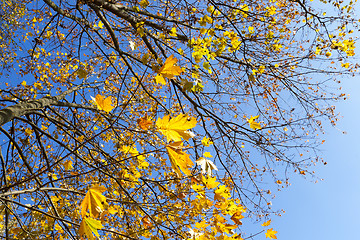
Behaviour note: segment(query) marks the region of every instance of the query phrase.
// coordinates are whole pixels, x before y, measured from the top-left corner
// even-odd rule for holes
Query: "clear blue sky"
[[[360,215],[360,131],[359,123],[360,121],[360,76],[349,79],[343,79],[342,84],[344,92],[351,94],[349,100],[336,103],[337,110],[344,117],[337,123],[337,129],[329,127],[326,128],[327,133],[325,136],[326,142],[323,146],[323,157],[328,163],[325,167],[321,164],[315,168],[318,177],[324,178],[322,182],[315,183],[297,176],[293,175],[291,179],[292,186],[277,193],[277,197],[273,201],[274,209],[278,208],[282,208],[287,212],[281,217],[274,217],[271,226],[278,232],[277,236],[279,240],[354,240],[359,239]],[[341,134],[345,130],[348,134]]]

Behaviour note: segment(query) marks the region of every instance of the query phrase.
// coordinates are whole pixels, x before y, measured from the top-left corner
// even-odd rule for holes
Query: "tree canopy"
[[[263,238],[276,239],[276,229],[270,226],[272,216],[283,214],[281,210],[271,208],[274,191],[289,186],[292,174],[315,177],[312,166],[318,163],[326,164],[318,154],[318,147],[322,142],[323,125],[335,125],[338,118],[333,101],[347,98],[335,85],[340,74],[354,74],[359,66],[352,62],[356,40],[352,33],[359,23],[353,16],[354,2],[333,1],[235,0],[201,0],[197,1],[137,0],[20,1],[2,0],[0,12],[1,99],[0,120],[1,141],[0,230],[1,237],[7,239],[118,239],[250,239]],[[258,232],[248,232],[243,219],[258,222]]]

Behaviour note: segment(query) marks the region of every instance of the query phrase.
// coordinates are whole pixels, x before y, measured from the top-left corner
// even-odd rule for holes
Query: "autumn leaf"
[[[80,236],[86,235],[90,240],[94,240],[95,239],[93,235],[93,232],[97,237],[101,237],[100,236],[97,230],[103,228],[101,221],[91,218],[84,218],[80,224],[79,233]]]
[[[63,165],[65,169],[65,171],[69,171],[74,169],[73,168],[72,161],[70,160],[68,160],[64,162]]]
[[[272,220],[269,220],[260,225],[263,226],[265,227],[270,225],[271,221]]]
[[[144,117],[138,119],[137,122],[140,128],[144,130],[148,130],[149,128],[153,123],[148,117],[146,114]]]
[[[141,221],[144,227],[144,228],[148,229],[152,227],[152,224],[148,216],[146,216],[142,218]]]
[[[79,68],[76,72],[77,76],[78,74],[79,79],[83,79],[87,77],[88,74],[86,70],[82,68]]]
[[[162,134],[166,137],[168,142],[171,141],[177,142],[183,140],[180,138],[185,138],[183,139],[188,140],[194,135],[190,133],[192,132],[186,131],[196,126],[197,120],[193,117],[187,117],[189,116],[185,114],[181,114],[176,117],[169,120],[170,116],[168,115],[164,116],[162,119],[159,118],[156,123],[156,125]]]
[[[177,60],[172,54],[171,56],[167,58],[164,64],[160,69],[158,72],[158,74],[155,78],[156,83],[159,83],[165,86],[166,82],[164,78],[164,77],[169,78],[173,78],[173,77],[181,74],[182,73],[182,69],[178,66],[176,66]]]
[[[103,25],[102,21],[100,21],[98,22],[98,26],[101,30],[103,28],[104,24]]]
[[[240,211],[236,211],[232,216],[230,219],[234,221],[234,223],[238,225],[242,225],[242,222],[240,220],[245,217],[241,214],[244,212]]]
[[[102,186],[95,186],[91,188],[90,188],[86,194],[80,206],[81,210],[81,214],[84,218],[88,210],[91,217],[96,217],[99,215],[100,211],[104,209],[104,205],[106,201],[106,197],[102,195],[102,192],[106,191],[106,188]]]
[[[208,174],[206,175],[211,176],[212,172],[212,170],[214,170],[218,171],[218,169],[214,163],[210,160],[206,158],[200,157],[197,161],[196,159],[196,164],[200,166],[202,171],[201,171],[203,175]]]
[[[277,239],[276,235],[274,235],[278,232],[276,231],[274,231],[272,227],[270,230],[269,228],[265,234],[267,239],[268,238],[273,239]]]
[[[215,200],[222,201],[223,201],[223,198],[228,199],[230,196],[229,190],[226,186],[222,185],[218,188],[218,189],[214,191],[215,195],[214,196]]]
[[[158,84],[166,85],[164,84],[166,84],[166,80],[165,79],[162,75],[158,74],[155,78],[155,82]]]
[[[92,99],[96,104],[99,110],[103,110],[108,113],[109,112],[113,109],[114,109],[114,106],[112,104],[112,97],[110,96],[105,99],[104,98],[104,97],[99,94],[97,94],[95,98],[91,97]]]
[[[248,123],[250,124],[250,128],[252,128],[254,130],[258,129],[262,129],[261,125],[260,124],[260,123],[254,121],[260,116],[259,115],[252,117],[251,115],[250,119],[247,119]]]
[[[206,179],[203,175],[202,178],[204,185],[205,183],[206,188],[211,189],[216,188],[219,184],[220,183],[216,181],[216,177],[214,176],[215,177],[211,177],[209,174],[207,178]]]
[[[174,142],[174,143],[168,145],[166,148],[168,152],[169,158],[173,169],[179,177],[182,176],[181,171],[185,174],[188,175],[192,174],[191,173],[190,168],[194,165],[190,158],[188,154],[183,151],[182,152],[183,145],[182,147],[182,142]]]
[[[209,139],[211,138],[205,137],[201,140],[202,145],[206,147],[208,147],[212,144],[214,143]]]

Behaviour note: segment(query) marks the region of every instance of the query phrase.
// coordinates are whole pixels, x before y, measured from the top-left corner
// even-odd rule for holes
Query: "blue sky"
[[[328,164],[324,166],[320,164],[314,168],[318,177],[325,179],[316,183],[309,179],[305,179],[299,176],[293,175],[291,179],[292,186],[277,193],[273,203],[274,208],[282,208],[287,212],[281,217],[274,217],[271,226],[278,231],[277,236],[279,240],[319,240],[358,239],[360,222],[360,139],[360,130],[359,126],[360,112],[360,77],[356,77],[349,79],[343,79],[341,84],[344,92],[350,94],[350,99],[340,102],[335,103],[337,111],[344,117],[338,123],[336,128],[326,127],[325,143],[322,148],[322,155]],[[341,134],[345,130],[348,134]]]

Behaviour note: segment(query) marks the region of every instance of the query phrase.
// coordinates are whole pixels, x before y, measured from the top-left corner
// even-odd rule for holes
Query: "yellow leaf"
[[[259,115],[252,117],[251,115],[250,119],[247,119],[248,123],[250,124],[250,128],[252,128],[254,130],[258,129],[262,129],[261,125],[259,125],[261,124],[254,121],[260,116]]]
[[[118,211],[114,208],[116,207],[111,206],[111,208],[110,206],[108,210],[110,214],[116,214]]]
[[[175,37],[177,36],[177,33],[176,35],[177,31],[175,27],[173,27],[170,32],[169,35]]]
[[[242,215],[243,211],[236,211],[232,216],[230,219],[234,221],[234,223],[236,223],[238,225],[242,225],[242,222],[240,220],[245,217]]]
[[[206,188],[211,189],[216,188],[219,184],[220,183],[216,181],[216,177],[214,177],[216,176],[212,177],[208,175],[208,176],[206,179],[203,175],[203,181],[205,184]]]
[[[98,93],[94,99],[92,96],[92,99],[96,104],[99,110],[103,110],[108,113],[109,112],[113,109],[114,109],[114,106],[112,104],[112,97],[110,96],[105,99],[104,98],[104,97],[99,94]]]
[[[99,21],[98,26],[98,27],[102,29],[104,24],[101,22],[103,21]]]
[[[60,225],[59,224],[55,224],[55,225],[54,229],[58,231],[61,231],[62,229]]]
[[[269,226],[271,222],[271,220],[269,220],[265,222],[260,226],[265,226],[263,227],[268,226]]]
[[[202,154],[204,155],[202,156],[209,158],[213,157],[210,152],[206,152]]]
[[[65,167],[65,171],[73,170],[72,161],[70,160],[68,160],[64,162],[63,165]]]
[[[94,240],[94,237],[92,233],[93,233],[98,237],[100,236],[97,230],[103,228],[101,221],[91,218],[84,218],[80,224],[79,235],[82,236],[85,234],[90,240]]]
[[[274,235],[278,232],[276,231],[274,231],[272,227],[270,230],[269,228],[265,234],[267,239],[268,238],[273,239],[277,239],[276,235]]]
[[[162,75],[158,74],[155,78],[155,82],[158,84],[166,85],[166,81],[164,77]]]
[[[88,192],[86,193],[85,197],[80,206],[81,210],[81,214],[83,218],[86,214],[88,209],[91,217],[96,217],[99,215],[100,211],[104,209],[104,205],[106,201],[106,197],[102,195],[102,192],[106,191],[106,188],[101,186],[97,186],[90,188]]]
[[[211,138],[204,137],[201,142],[205,147],[207,147],[211,145],[212,144],[214,143],[209,139]]]
[[[166,84],[164,77],[170,78],[174,78],[173,77],[181,74],[182,73],[182,69],[178,66],[176,66],[177,59],[172,55],[171,56],[167,58],[164,64],[160,69],[158,72],[158,74],[155,78],[155,79],[157,83]]]
[[[182,146],[182,142],[174,142],[176,143],[169,144],[166,148],[168,152],[169,158],[174,171],[176,172],[179,177],[181,177],[182,176],[181,171],[185,173],[186,175],[190,175],[191,173],[190,169],[194,164],[191,160],[188,154],[181,150]]]
[[[223,198],[227,199],[230,198],[230,194],[229,190],[226,186],[222,185],[218,188],[218,189],[214,191],[215,194],[214,199],[219,201],[223,201]]]
[[[186,141],[187,140],[193,136],[190,132],[186,131],[188,129],[195,127],[197,122],[195,118],[193,117],[187,117],[189,116],[185,114],[181,114],[176,117],[169,120],[169,115],[164,116],[162,119],[159,118],[156,123],[156,125],[160,131],[167,139],[167,141],[172,141],[177,142],[182,140],[183,137]]]

